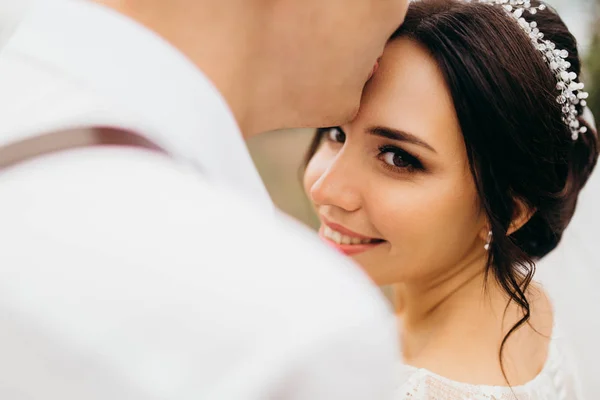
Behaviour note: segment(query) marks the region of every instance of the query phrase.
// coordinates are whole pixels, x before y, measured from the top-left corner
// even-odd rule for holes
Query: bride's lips
[[[323,241],[337,250],[349,256],[355,255],[372,249],[386,242],[381,239],[368,237],[352,231],[338,224],[322,219],[322,224],[319,230],[319,235]],[[347,242],[351,240],[351,244]]]

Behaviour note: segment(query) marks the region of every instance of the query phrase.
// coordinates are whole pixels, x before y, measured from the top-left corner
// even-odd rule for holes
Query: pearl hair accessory
[[[562,106],[562,120],[570,128],[572,140],[577,140],[580,134],[587,133],[587,128],[580,125],[576,108],[578,104],[585,108],[588,93],[584,91],[584,84],[578,81],[577,73],[568,70],[572,66],[567,60],[569,54],[567,50],[557,48],[554,42],[544,39],[544,34],[540,32],[535,21],[528,23],[523,16],[527,14],[533,15],[546,9],[546,5],[542,3],[537,6],[532,6],[530,0],[469,0],[482,3],[501,6],[509,15],[513,17],[530,38],[535,48],[542,53],[544,59],[557,80],[556,88],[560,93],[555,100]]]

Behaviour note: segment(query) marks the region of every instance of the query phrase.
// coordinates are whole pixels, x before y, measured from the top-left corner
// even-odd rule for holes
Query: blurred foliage
[[[317,221],[303,189],[302,182],[302,163],[315,129],[296,129],[283,132],[278,131],[262,134],[250,140],[248,145],[254,161],[275,204],[285,212],[314,228],[317,228]]]
[[[590,95],[588,101],[588,105],[596,118],[598,124],[600,117],[600,0],[595,0],[594,7],[594,14],[595,16],[591,28],[591,41],[586,59],[585,72],[585,76],[587,83],[587,89]]]

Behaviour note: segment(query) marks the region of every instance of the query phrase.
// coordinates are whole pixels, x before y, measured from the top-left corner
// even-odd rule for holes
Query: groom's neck
[[[268,66],[275,64],[269,58],[272,54],[268,47],[272,40],[269,36],[269,12],[266,8],[269,2],[249,0],[94,0],[109,7],[141,23],[161,36],[177,48],[202,70],[225,98],[246,138],[265,131],[285,127],[285,106],[281,104],[274,104],[274,99],[265,88],[272,86],[273,76]]]

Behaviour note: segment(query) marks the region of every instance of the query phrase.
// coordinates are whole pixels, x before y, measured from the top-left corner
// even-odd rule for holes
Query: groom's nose
[[[342,149],[337,155],[333,162],[327,167],[321,175],[310,188],[310,195],[312,200],[316,205],[323,206],[327,205],[337,207],[349,212],[358,210],[361,206],[361,196],[358,188],[357,175],[353,173],[352,166],[347,157]]]

